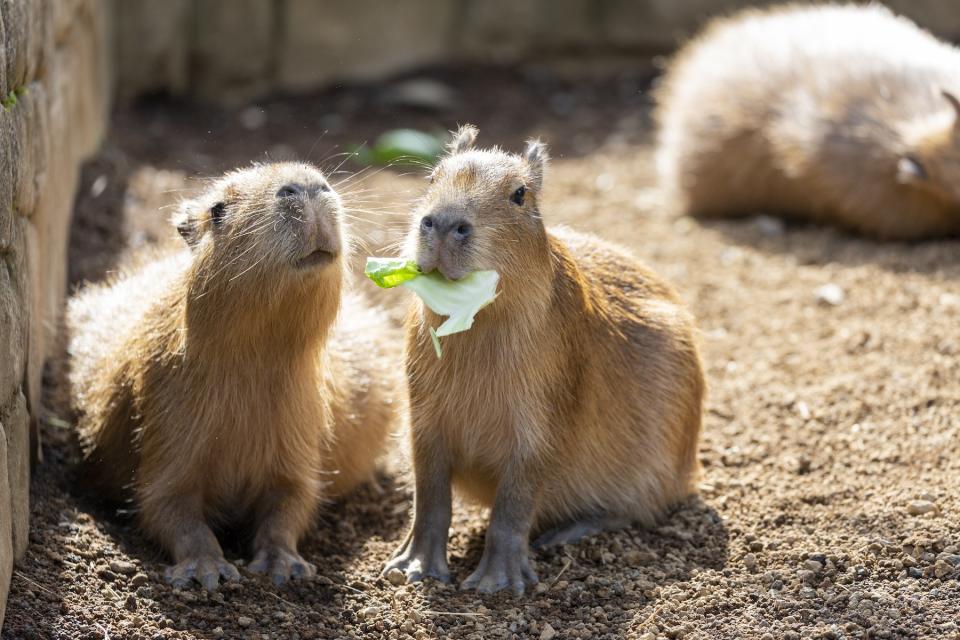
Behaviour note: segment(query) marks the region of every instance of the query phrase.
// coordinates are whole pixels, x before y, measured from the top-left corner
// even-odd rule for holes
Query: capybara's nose
[[[440,239],[448,237],[461,242],[469,239],[473,231],[473,227],[471,223],[465,219],[457,217],[426,215],[421,220],[421,232],[428,234],[434,233]]]
[[[282,198],[301,197],[307,192],[306,188],[302,185],[295,183],[291,183],[283,186],[277,191],[276,196],[278,198]]]
[[[472,234],[473,228],[471,224],[465,220],[460,219],[450,223],[448,233],[452,238],[458,241],[466,241]]]

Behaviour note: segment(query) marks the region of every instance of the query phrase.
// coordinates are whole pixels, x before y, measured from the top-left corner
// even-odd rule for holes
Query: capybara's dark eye
[[[511,195],[510,199],[514,204],[519,205],[523,205],[526,191],[525,187],[521,186]]]
[[[211,220],[214,225],[220,225],[222,222],[225,215],[225,205],[223,202],[219,202],[212,206],[210,210]]]
[[[424,216],[421,221],[421,225],[422,229],[427,231],[433,228],[433,220],[431,216]]]

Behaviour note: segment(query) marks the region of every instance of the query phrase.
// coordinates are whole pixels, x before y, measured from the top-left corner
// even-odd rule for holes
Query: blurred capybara
[[[716,21],[676,55],[657,91],[658,165],[666,195],[684,212],[706,217],[768,212],[832,223],[883,239],[911,239],[960,233],[960,77],[960,51],[880,6],[826,6],[750,10]]]
[[[436,357],[428,330],[442,320],[417,301],[407,322],[407,365],[416,492],[413,529],[384,571],[401,570],[410,581],[429,576],[449,581],[446,546],[451,517],[451,485],[492,508],[482,560],[463,586],[488,592],[506,588],[519,592],[538,580],[528,561],[529,535],[534,532],[540,545],[568,542],[603,529],[653,521],[669,506],[694,493],[698,471],[697,448],[705,387],[692,319],[672,289],[624,250],[595,237],[543,225],[541,205],[547,153],[542,143],[531,141],[521,156],[494,149],[472,149],[477,130],[467,125],[457,133],[446,156],[433,171],[430,186],[415,215],[407,250],[425,272],[435,269],[451,281],[477,270],[496,270],[501,276],[498,298],[479,312],[470,331],[446,337],[442,359]]]
[[[249,569],[268,573],[275,582],[312,575],[315,569],[297,553],[297,542],[307,528],[320,500],[341,494],[370,477],[395,415],[391,389],[402,388],[402,377],[392,374],[403,360],[400,352],[389,354],[391,339],[376,341],[389,323],[349,295],[341,308],[345,240],[340,199],[317,169],[301,163],[276,163],[233,172],[212,183],[200,197],[184,204],[175,221],[189,247],[100,285],[86,287],[69,303],[71,386],[91,481],[106,495],[131,499],[141,525],[176,561],[165,577],[175,586],[186,586],[194,579],[211,590],[223,579],[238,579],[237,569],[224,558],[215,530],[250,525],[254,557]]]

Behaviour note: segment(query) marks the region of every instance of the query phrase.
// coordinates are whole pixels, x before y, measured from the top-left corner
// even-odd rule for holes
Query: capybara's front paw
[[[520,550],[512,550],[508,548],[495,548],[485,550],[478,567],[461,585],[461,589],[473,589],[482,593],[492,593],[508,588],[517,596],[523,595],[527,585],[532,586],[538,583],[538,577],[530,566],[525,547]]]
[[[316,575],[316,567],[294,551],[289,550],[274,546],[265,546],[258,551],[248,567],[253,572],[268,575],[275,584],[280,585],[292,579],[304,579],[311,578]]]
[[[452,580],[448,567],[444,548],[431,550],[421,548],[414,540],[400,549],[386,565],[382,573],[385,577],[392,570],[398,570],[403,573],[408,582],[418,582],[429,577],[444,583],[450,583]]]
[[[205,589],[212,591],[217,589],[221,578],[225,581],[239,581],[240,575],[236,567],[221,556],[207,555],[203,555],[188,558],[175,565],[166,568],[164,575],[166,582],[175,588],[187,588],[194,579]]]

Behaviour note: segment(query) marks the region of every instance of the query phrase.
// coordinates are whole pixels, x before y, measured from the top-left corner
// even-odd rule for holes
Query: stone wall
[[[341,80],[370,80],[420,65],[462,61],[512,63],[534,57],[561,54],[634,54],[644,56],[667,53],[697,30],[710,16],[730,12],[747,5],[772,4],[769,0],[356,0],[112,0],[116,17],[118,90],[122,100],[157,92],[196,97],[217,102],[237,102],[276,91],[300,92]],[[955,0],[885,0],[887,4],[947,39],[960,40],[960,15]]]
[[[29,487],[31,456],[31,421],[36,419],[43,361],[52,347],[66,286],[66,242],[80,162],[97,147],[104,133],[111,87],[109,77],[109,7],[104,0],[0,0],[0,263],[0,623],[15,559],[22,555],[28,543]]]

